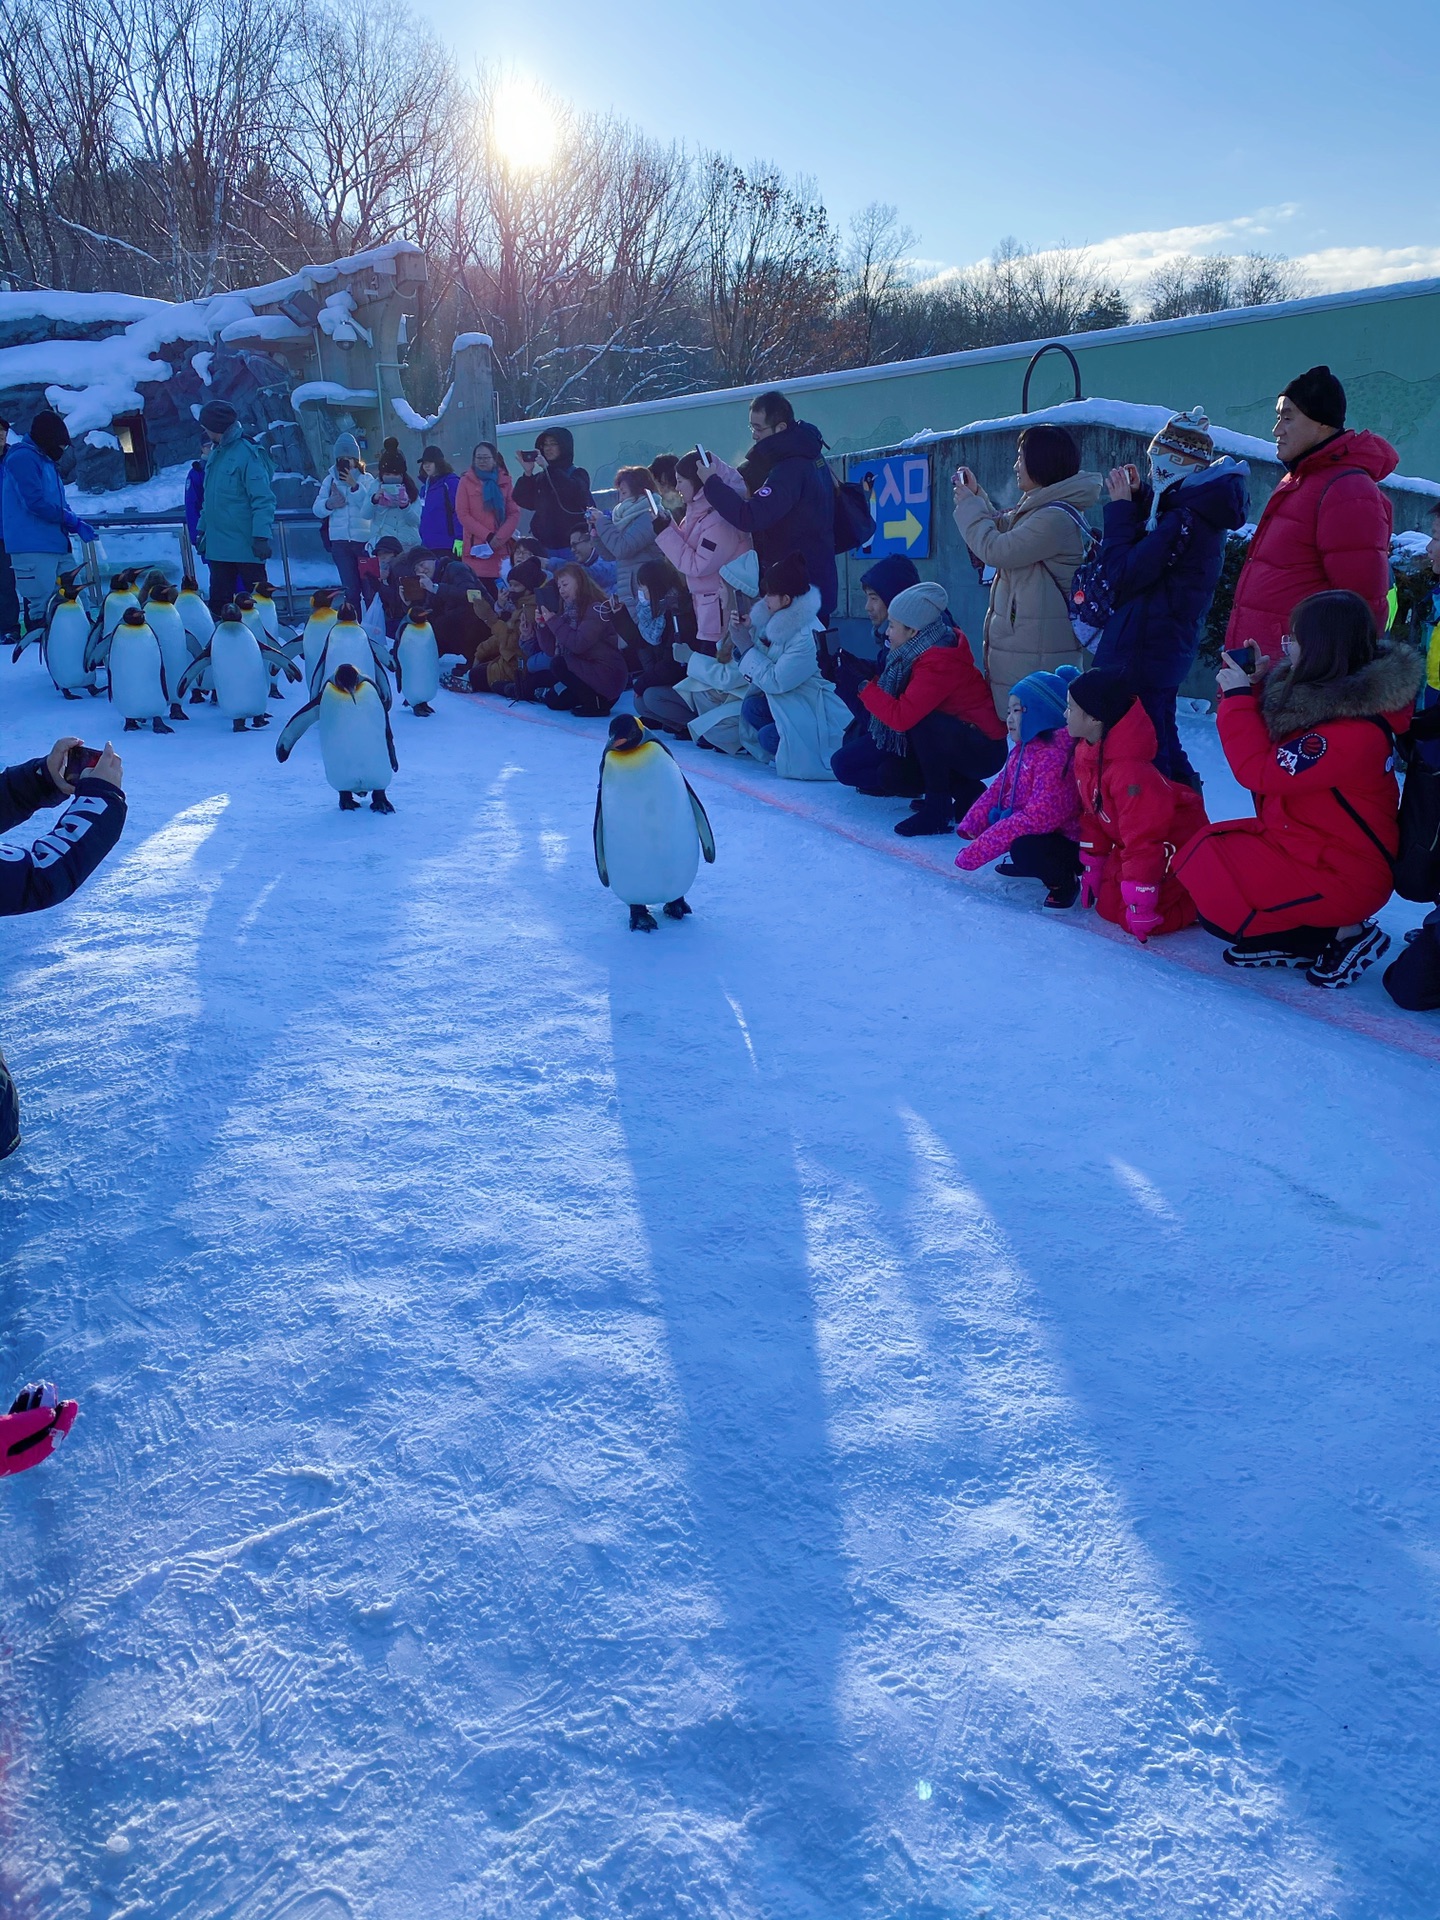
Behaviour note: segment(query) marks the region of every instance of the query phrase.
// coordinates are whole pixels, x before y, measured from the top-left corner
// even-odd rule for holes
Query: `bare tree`
[[[1241,256],[1179,256],[1157,269],[1145,286],[1146,318],[1158,321],[1273,303],[1302,296],[1309,288],[1301,270],[1285,256],[1251,253]]]
[[[903,306],[912,289],[908,257],[916,236],[902,221],[894,205],[873,202],[851,218],[843,266],[840,324],[849,365],[869,365],[884,356],[888,331],[893,327],[897,306]]]
[[[713,365],[723,384],[738,385],[810,371],[821,362],[823,345],[831,338],[840,286],[838,247],[826,211],[808,182],[789,183],[774,167],[763,165],[743,169],[718,154],[709,160],[706,196],[706,314]]]

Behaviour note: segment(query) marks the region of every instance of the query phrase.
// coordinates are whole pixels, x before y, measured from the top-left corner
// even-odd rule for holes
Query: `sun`
[[[501,81],[492,98],[490,116],[490,137],[497,154],[512,168],[536,169],[545,167],[553,157],[560,135],[559,119],[551,102],[534,82],[512,75]]]

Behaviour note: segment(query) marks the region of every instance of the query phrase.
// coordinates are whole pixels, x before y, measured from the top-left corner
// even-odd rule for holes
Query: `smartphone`
[[[64,772],[64,777],[67,784],[73,787],[83,774],[97,765],[103,751],[83,746],[72,747],[67,754]]]
[[[658,516],[664,511],[662,503],[653,490],[646,489],[646,498],[653,515]]]
[[[539,457],[538,450],[532,449],[523,451],[518,456],[523,463],[530,463],[536,461]]]
[[[711,464],[711,455],[703,445],[697,441],[695,451],[699,460],[702,465],[707,465]]]
[[[1258,662],[1258,645],[1252,641],[1236,645],[1227,646],[1224,651],[1232,663],[1248,674],[1253,674]]]

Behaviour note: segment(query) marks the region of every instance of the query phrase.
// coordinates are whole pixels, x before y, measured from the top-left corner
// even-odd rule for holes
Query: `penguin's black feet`
[[[630,931],[658,931],[658,923],[645,905],[641,905],[632,905],[630,909]]]
[[[151,721],[152,729],[155,734],[173,734],[174,729],[158,716]]]
[[[176,701],[171,703],[169,711],[169,716],[171,720],[187,722],[189,717],[181,703]]]
[[[269,690],[269,699],[276,701],[283,701],[284,695],[277,685],[272,683]]]
[[[68,689],[61,689],[62,693],[62,697],[68,701],[74,701],[79,700],[80,696]]]
[[[346,811],[359,810],[359,803],[352,792],[346,790],[340,792],[339,803],[340,810]]]
[[[189,700],[192,705],[200,705],[204,704],[206,697],[204,690],[198,688],[193,690]]]
[[[140,731],[141,725],[140,720],[127,718],[124,724],[124,732],[129,732]]]
[[[252,728],[257,730],[267,727],[271,722],[271,717],[266,712],[252,717],[251,722]]]
[[[683,896],[664,905],[663,912],[673,920],[681,920],[693,913]]]
[[[244,718],[237,718],[232,721],[232,731],[238,733],[242,733],[246,731],[246,722]]]
[[[376,790],[371,797],[371,810],[379,814],[393,814],[397,811],[386,795],[384,791]]]
[[[431,717],[435,711],[429,703],[423,702],[416,705],[413,709],[414,714],[418,717]]]
[[[91,697],[101,697],[101,690],[97,685],[91,684],[87,690]]]

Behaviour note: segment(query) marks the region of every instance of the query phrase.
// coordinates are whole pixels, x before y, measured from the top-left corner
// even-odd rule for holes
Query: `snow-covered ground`
[[[1440,1874],[1440,1554],[1438,1027],[1394,1013],[1373,975],[1350,997],[1222,973],[1201,933],[1142,951],[991,877],[961,882],[944,843],[895,840],[895,807],[681,750],[720,843],[687,923],[637,937],[592,872],[589,831],[602,726],[442,694],[435,720],[397,714],[396,817],[339,814],[311,736],[282,770],[272,745],[201,712],[173,738],[123,737],[131,822],[112,862],[65,908],[0,927],[0,1034],[25,1098],[27,1142],[0,1170],[0,1380],[53,1374],[83,1405],[68,1447],[0,1490],[0,1911],[24,1920],[1051,1920],[1433,1920]],[[75,721],[101,741],[106,710],[63,705],[31,655],[0,670],[0,750],[15,760]],[[1226,789],[1206,724],[1195,725],[1215,809]]]

